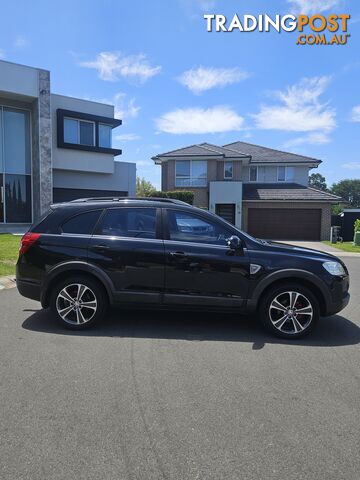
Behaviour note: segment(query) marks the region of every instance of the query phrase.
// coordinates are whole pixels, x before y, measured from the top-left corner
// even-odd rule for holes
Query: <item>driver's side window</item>
[[[170,241],[171,240],[186,242],[220,245],[227,245],[227,240],[232,234],[229,230],[218,224],[202,217],[186,212],[172,210],[168,210],[168,220]]]

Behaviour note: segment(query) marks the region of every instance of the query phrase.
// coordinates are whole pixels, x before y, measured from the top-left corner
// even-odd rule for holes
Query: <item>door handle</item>
[[[187,256],[184,252],[178,251],[174,251],[176,252],[169,252],[170,257],[175,258],[185,258]]]
[[[94,245],[93,248],[99,250],[106,250],[110,248],[109,246],[105,245]]]

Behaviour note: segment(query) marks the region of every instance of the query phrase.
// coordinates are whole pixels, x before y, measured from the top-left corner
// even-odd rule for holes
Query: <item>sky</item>
[[[154,155],[197,143],[206,142],[222,145],[239,140],[322,159],[323,163],[314,171],[323,174],[329,184],[345,178],[360,178],[360,3],[356,0],[150,0],[59,0],[1,1],[0,59],[51,70],[51,92],[115,104],[115,115],[124,121],[113,133],[113,146],[122,149],[124,153],[116,160],[137,162],[137,174],[160,188],[160,168],[150,159]],[[230,21],[234,14],[268,15],[300,13],[351,14],[348,30],[350,34],[347,45],[296,45],[298,32],[207,32],[204,14],[224,14]]]

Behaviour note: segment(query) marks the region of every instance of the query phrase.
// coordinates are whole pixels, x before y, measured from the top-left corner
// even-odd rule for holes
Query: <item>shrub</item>
[[[165,193],[167,193],[167,197],[170,198],[180,200],[187,203],[191,205],[193,205],[194,196],[194,192],[190,191],[182,190],[177,190],[173,191],[169,191]]]
[[[355,220],[354,227],[354,233],[359,232],[360,232],[360,219],[356,219],[358,220]]]
[[[164,192],[165,191],[158,191],[154,190],[150,192],[147,196],[159,198],[170,198],[180,200],[185,202],[191,205],[193,204],[194,197],[194,193],[192,191],[180,190]]]
[[[146,196],[161,198],[167,198],[167,192],[160,191],[154,190],[153,190]]]

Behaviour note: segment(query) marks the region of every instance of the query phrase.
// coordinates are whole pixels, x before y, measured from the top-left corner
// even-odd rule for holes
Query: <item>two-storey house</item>
[[[309,187],[308,183],[309,171],[320,164],[321,160],[239,141],[223,146],[218,146],[207,143],[203,143],[156,155],[153,159],[156,165],[161,165],[162,191],[166,191],[183,189],[194,191],[194,205],[206,208],[253,235],[262,238],[294,240],[320,240],[329,239],[331,222],[331,204],[340,203],[341,197]]]

